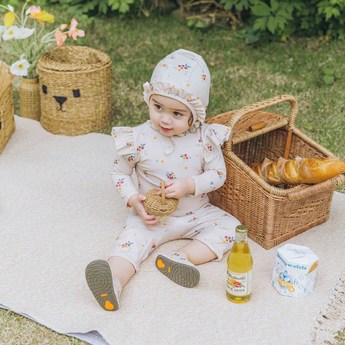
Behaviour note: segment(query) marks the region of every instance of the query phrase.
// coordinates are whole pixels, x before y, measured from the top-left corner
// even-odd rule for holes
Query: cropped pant
[[[146,227],[134,210],[127,220],[122,232],[119,235],[109,256],[119,256],[129,261],[134,267],[137,272],[141,264],[155,248],[164,243],[179,239],[195,239],[207,245],[217,256],[217,260],[221,260],[223,256],[232,246],[235,235],[235,227],[241,223],[236,218],[217,207],[208,203],[196,211],[190,212],[183,216],[172,216],[152,227]]]

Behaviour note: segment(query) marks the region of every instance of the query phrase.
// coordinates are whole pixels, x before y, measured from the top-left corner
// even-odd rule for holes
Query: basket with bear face
[[[100,51],[84,46],[67,46],[62,48],[56,48],[42,56],[38,63],[37,71],[38,69],[41,100],[41,122],[44,128],[53,133],[68,135],[77,135],[99,130],[104,128],[110,123],[111,113],[112,62],[108,55]]]

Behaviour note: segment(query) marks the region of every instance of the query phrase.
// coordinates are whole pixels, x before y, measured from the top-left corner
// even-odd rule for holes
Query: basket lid
[[[61,48],[56,48],[44,54],[40,59],[38,63],[38,69],[61,72],[67,72],[90,71],[98,69],[107,65],[111,64],[111,60],[108,55],[98,50],[89,47],[83,46],[66,46]]]

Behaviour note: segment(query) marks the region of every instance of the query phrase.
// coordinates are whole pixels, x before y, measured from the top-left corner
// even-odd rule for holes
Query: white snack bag
[[[286,244],[277,250],[276,261],[273,269],[272,284],[278,292],[281,295],[293,297],[303,297],[312,292],[316,276],[318,261],[318,257],[314,254],[312,250],[307,247],[291,244]]]

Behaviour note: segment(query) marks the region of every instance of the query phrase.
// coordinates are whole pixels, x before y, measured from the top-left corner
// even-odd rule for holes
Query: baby
[[[241,223],[231,215],[209,203],[207,193],[221,187],[225,181],[226,175],[225,164],[221,149],[222,144],[229,138],[230,128],[222,125],[204,123],[209,98],[210,84],[210,74],[207,66],[202,57],[190,51],[180,49],[163,58],[154,69],[150,83],[144,83],[144,99],[148,106],[150,119],[137,127],[113,127],[112,134],[115,145],[115,157],[112,174],[114,185],[126,205],[132,208],[123,230],[117,239],[107,261],[103,260],[92,261],[86,268],[86,279],[89,287],[95,298],[103,309],[113,311],[119,308],[120,293],[128,281],[139,269],[141,263],[161,244],[178,239],[192,239],[189,243],[171,255],[159,254],[156,259],[157,270],[177,284],[190,289],[198,284],[201,275],[195,266],[216,259],[221,260],[223,256],[231,247],[234,240],[236,226]],[[165,197],[179,199],[178,209],[167,219],[162,221],[147,213],[143,205],[146,193],[155,187],[160,194],[160,181],[165,181]],[[132,171],[136,171],[137,185],[132,178]]]

